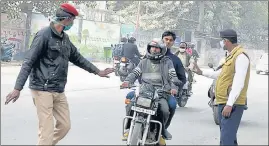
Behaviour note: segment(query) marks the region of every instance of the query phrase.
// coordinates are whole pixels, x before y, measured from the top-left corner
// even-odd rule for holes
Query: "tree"
[[[46,16],[46,17],[55,15],[54,14],[58,7],[59,9],[60,4],[68,2],[69,1],[60,1],[57,0],[53,1],[14,1],[1,1],[1,6],[3,6],[1,12],[8,13],[11,19],[12,18],[16,18],[20,15],[17,14],[22,11],[24,6],[29,5],[27,6],[33,7],[33,11],[35,12],[39,12]],[[94,7],[96,6],[96,2],[94,1],[74,1],[72,2],[76,5],[82,4],[82,3],[89,7],[95,8]]]

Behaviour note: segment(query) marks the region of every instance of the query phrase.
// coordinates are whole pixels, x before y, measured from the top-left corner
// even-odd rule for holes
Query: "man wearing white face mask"
[[[186,42],[182,42],[179,44],[179,48],[178,51],[174,54],[179,57],[185,69],[185,70],[188,74],[188,80],[190,84],[189,85],[189,89],[191,93],[192,90],[192,85],[193,79],[191,70],[192,71],[193,69],[195,60],[194,59],[191,55],[186,52],[187,46],[188,46]],[[177,47],[176,45],[175,47]]]
[[[217,71],[202,71],[195,63],[195,68],[196,68],[195,72],[200,75],[202,75],[210,78],[217,79],[216,84],[215,94],[216,98],[216,103],[218,104],[220,127],[220,145],[238,145],[237,140],[237,133],[245,107],[246,103],[247,93],[250,75],[250,63],[249,58],[245,50],[241,46],[237,44],[237,34],[233,29],[228,29],[220,32],[220,36],[222,40],[220,44],[222,48],[228,51],[228,54],[221,68]]]
[[[77,49],[70,40],[68,36],[65,32],[71,28],[74,20],[79,14],[75,7],[67,3],[64,3],[57,9],[55,17],[53,21],[50,25],[38,31],[35,36],[28,52],[24,60],[13,91],[8,94],[6,98],[6,105],[11,101],[15,102],[19,97],[29,75],[29,87],[31,90],[34,104],[37,112],[39,129],[38,132],[38,141],[37,145],[55,145],[67,135],[71,127],[70,113],[67,98],[65,94],[65,87],[67,80],[69,61],[81,68],[100,77],[106,77],[115,70],[112,68],[108,68],[104,70],[100,70],[80,54]],[[54,126],[54,117],[57,123]]]

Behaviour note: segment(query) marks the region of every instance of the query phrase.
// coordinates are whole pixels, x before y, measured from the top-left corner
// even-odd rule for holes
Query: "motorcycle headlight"
[[[136,104],[137,104],[141,106],[149,108],[151,105],[151,99],[140,97],[138,97]]]

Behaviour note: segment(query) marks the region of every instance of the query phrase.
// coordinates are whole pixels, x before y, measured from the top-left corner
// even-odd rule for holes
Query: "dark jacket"
[[[133,84],[137,78],[141,77],[142,79],[142,85],[145,84],[150,84],[154,86],[156,88],[163,89],[166,93],[170,93],[171,88],[172,89],[176,89],[177,90],[178,88],[182,83],[177,77],[172,61],[169,57],[165,56],[158,62],[158,61],[155,62],[147,58],[145,58],[141,60],[137,67],[129,74],[125,80],[125,81],[131,83],[129,84]]]
[[[42,29],[38,32],[36,34],[31,45],[30,49],[25,58],[15,84],[15,89],[22,90],[23,87],[29,75],[30,75],[29,88],[41,91],[60,92],[58,93],[64,92],[65,86],[67,81],[68,65],[69,61],[83,69],[91,73],[97,74],[100,70],[87,60],[78,52],[76,47],[71,43],[67,34],[65,33],[59,34],[55,29],[52,22],[51,25]]]
[[[168,49],[166,55],[167,56],[172,60],[178,79],[183,83],[183,86],[186,82],[185,69],[180,59],[175,55],[171,53],[170,49]]]
[[[137,45],[136,45],[132,43],[127,43],[123,45],[123,56],[129,58],[127,59],[132,59],[136,56],[140,58],[141,57],[143,56],[139,53]]]

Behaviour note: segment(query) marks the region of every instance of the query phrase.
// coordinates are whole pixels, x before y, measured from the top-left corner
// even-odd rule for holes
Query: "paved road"
[[[58,144],[83,145],[89,144],[96,145],[124,145],[125,143],[121,141],[122,120],[125,114],[124,103],[124,96],[129,90],[119,90],[120,80],[112,74],[111,79],[102,78],[92,75],[74,66],[70,66],[66,93],[68,97],[71,112],[72,126],[69,135]],[[207,106],[208,101],[207,92],[212,80],[206,78],[201,76],[196,76],[197,83],[193,86],[194,94],[185,108],[178,108],[169,130],[173,135],[173,139],[167,142],[168,145],[202,145],[213,145],[219,143],[219,127],[214,124],[211,109]],[[1,144],[6,145],[34,145],[37,141],[37,122],[36,111],[34,106],[28,89],[23,90],[21,97],[16,103],[5,106],[4,103],[5,97],[10,90],[12,90],[17,75],[19,71],[19,67],[1,67],[1,112]],[[248,95],[248,100],[249,108],[244,114],[238,135],[239,144],[246,145],[268,145],[268,75],[257,75],[252,71]]]

